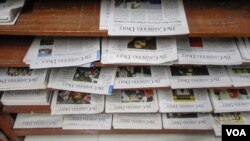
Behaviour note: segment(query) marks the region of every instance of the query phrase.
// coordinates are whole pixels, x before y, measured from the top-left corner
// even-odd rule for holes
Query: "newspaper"
[[[48,70],[46,69],[38,69],[34,70],[27,68],[10,67],[8,68],[0,68],[0,90],[21,90],[40,89],[45,89],[47,84]]]
[[[233,38],[177,38],[178,59],[178,63],[183,64],[197,64],[218,65],[237,65],[242,64],[242,59],[239,51],[235,42]]]
[[[158,94],[159,104],[160,110],[158,110],[162,113],[187,113],[206,112],[210,112],[212,111],[212,107],[210,102],[208,93],[206,89],[179,89],[177,90],[157,90]]]
[[[216,136],[221,136],[222,134],[222,125],[250,125],[250,113],[216,113],[218,114],[213,114],[213,125],[214,131]]]
[[[18,113],[17,117],[14,124],[14,129],[21,128],[60,128],[62,127],[63,117],[61,116],[50,116],[52,115],[45,113],[47,114],[36,114],[22,113]]]
[[[114,87],[116,89],[122,89],[141,88],[155,88],[166,87],[170,87],[169,68],[167,67],[147,66],[125,66],[123,67],[118,67],[117,69]]]
[[[80,130],[78,129],[91,130],[109,130],[111,129],[112,121],[112,114],[96,114],[94,115],[68,115],[64,116],[63,125],[63,129],[73,129]]]
[[[250,86],[250,66],[227,66],[228,69],[227,69],[231,78],[233,86],[238,87],[243,87]]]
[[[86,64],[88,64],[95,61],[100,60],[100,39],[98,38],[64,38],[42,37],[38,37],[33,40],[33,41],[28,52],[24,59],[24,62],[30,65],[30,68],[36,68],[34,69],[41,68],[63,67],[74,66],[78,66]]]
[[[211,114],[205,113],[168,113],[166,114],[162,114],[163,126],[164,129],[186,129],[191,130],[189,129],[206,130],[213,129],[212,124],[212,118]]]
[[[176,60],[177,60],[177,52],[176,39],[172,38],[162,37],[128,37],[121,37],[117,38],[113,37],[115,38],[107,38],[102,40],[102,56],[101,63],[104,64],[160,64],[170,62]]]
[[[100,113],[104,111],[104,96],[102,95],[97,95],[93,94],[76,92],[59,90],[54,92],[53,98],[51,106],[51,114],[54,115],[74,114],[91,114]]]
[[[113,117],[113,128],[116,129],[152,129],[156,130],[158,129],[162,129],[162,123],[161,114],[114,114]]]
[[[236,39],[236,42],[237,44],[242,57],[244,59],[243,62],[245,61],[249,61],[250,59],[250,38],[246,37],[242,37],[241,39],[240,37]]]
[[[127,90],[121,91],[115,90],[111,96],[106,96],[106,103],[105,112],[108,113],[149,113],[158,112],[159,108],[158,106],[158,102],[156,92],[155,90]]]
[[[171,86],[173,89],[182,88],[180,89],[191,88],[201,88],[208,87],[206,88],[213,87],[231,87],[232,85],[230,78],[228,75],[227,71],[225,70],[224,66],[202,66],[196,65],[198,66],[172,66],[170,67],[171,73]]]
[[[159,36],[168,35],[172,35],[189,34],[189,29],[187,23],[186,17],[182,0],[112,0],[111,3],[110,19],[108,33],[109,35],[118,36],[122,35],[129,36],[154,36],[161,35]]]
[[[55,77],[50,77],[51,81],[48,82],[51,84],[47,85],[52,88],[57,89],[72,91],[75,91],[87,93],[104,94],[108,95],[112,93],[114,82],[116,71],[116,67],[112,67],[98,68],[95,67],[91,68],[73,67],[71,68],[60,68],[59,70],[55,69],[56,72],[57,70],[57,75],[52,75]],[[55,70],[53,68],[52,73],[55,74],[53,71]]]
[[[210,97],[213,108],[215,113],[232,112],[243,112],[250,111],[250,89],[230,89],[224,90],[214,89],[210,89]]]
[[[51,95],[52,95],[50,91],[46,90],[26,90],[22,91],[4,91],[4,92],[1,98],[1,102],[5,105],[49,105],[50,103]]]
[[[111,0],[101,0],[100,16],[100,22],[99,29],[102,30],[108,30],[110,17],[110,16]]]

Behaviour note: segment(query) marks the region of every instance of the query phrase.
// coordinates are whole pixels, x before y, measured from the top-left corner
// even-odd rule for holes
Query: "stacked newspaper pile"
[[[243,60],[243,62],[250,62],[250,38],[248,37],[244,37],[240,38],[237,38],[236,42],[238,46],[240,52]]]
[[[92,62],[99,60],[100,60],[100,39],[98,38],[62,38],[42,37],[38,37],[33,40],[33,41],[23,61],[27,64],[29,64],[31,68],[35,69],[39,68],[43,68],[64,67],[75,66],[90,67]]]
[[[245,112],[250,111],[250,89],[230,89],[224,90],[214,89],[210,89],[210,97],[214,111],[215,113],[234,112]]]
[[[107,29],[109,35],[118,36],[122,35],[129,36],[146,36],[173,35],[188,34],[189,30],[182,0],[139,0],[135,1],[127,0],[102,0],[101,6],[100,21],[100,30]]]
[[[8,68],[0,68],[0,90],[6,91],[9,90],[21,90],[40,89],[44,89],[46,88],[48,75],[49,74],[47,69],[38,69],[34,70],[27,68],[10,67]]]
[[[1,0],[0,3],[0,25],[14,25],[17,20],[23,6],[24,6],[25,0]]]
[[[59,90],[60,91],[55,91],[53,95],[53,98],[51,106],[51,114],[54,115],[77,114],[93,114],[100,113],[104,111],[104,96],[102,95],[100,95],[85,93],[76,92]]]
[[[1,101],[3,104],[4,105],[48,105],[50,104],[50,100],[52,95],[50,91],[44,90],[25,90],[23,91],[4,91],[4,92],[2,96]]]
[[[245,87],[250,86],[250,66],[227,66],[229,74],[231,78],[233,86],[238,87]]]

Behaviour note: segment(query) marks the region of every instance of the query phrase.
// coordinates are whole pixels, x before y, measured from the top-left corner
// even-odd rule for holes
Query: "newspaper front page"
[[[250,66],[227,66],[227,69],[231,78],[233,86],[238,87],[243,87],[250,86]]]
[[[110,16],[111,0],[101,0],[100,16],[100,20],[99,29],[102,30],[108,30],[110,17]]]
[[[206,112],[210,112],[212,111],[212,107],[210,102],[208,93],[206,89],[179,89],[177,90],[157,90],[159,102],[160,112],[163,113],[191,113]]]
[[[250,59],[250,38],[248,37],[241,37],[240,39],[240,37],[236,39],[236,42],[238,46],[240,52],[243,59],[243,62],[248,62]]]
[[[158,103],[156,92],[155,90],[127,90],[121,91],[117,90],[113,92],[114,93],[110,96],[106,96],[106,103],[105,112],[108,113],[154,113],[158,112],[159,108]]]
[[[112,0],[111,3],[110,20],[109,25],[108,34],[114,36],[144,36],[175,35],[188,34],[189,30],[182,0]]]
[[[94,94],[77,92],[60,90],[59,91],[55,91],[53,95],[53,98],[51,106],[51,114],[54,115],[76,114],[93,114],[100,113],[104,111],[104,96],[102,95],[98,95]]]

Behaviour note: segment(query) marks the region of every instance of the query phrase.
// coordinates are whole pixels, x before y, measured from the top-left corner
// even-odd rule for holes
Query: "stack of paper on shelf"
[[[15,121],[13,129],[22,128],[60,128],[62,127],[63,117],[64,116],[52,116],[49,114],[36,114],[22,113],[18,113],[18,114]]]
[[[172,66],[170,67],[171,73],[171,87],[174,89],[181,88],[179,89],[188,88],[199,88],[218,87],[228,87],[232,86],[232,84],[227,72],[224,66],[202,66],[196,65],[198,66]]]
[[[115,90],[111,96],[106,96],[106,103],[105,112],[108,113],[147,113],[158,112],[159,108],[158,103],[156,92],[155,90],[129,90],[119,91],[117,90],[116,92]]]
[[[155,88],[166,87],[170,87],[169,69],[168,67],[146,66],[125,66],[123,67],[118,67],[117,69],[114,87],[116,89],[122,89],[141,88]]]
[[[222,134],[222,125],[249,125],[250,123],[250,113],[216,113],[218,114],[213,114],[213,125],[214,131],[216,136],[221,136]]]
[[[177,52],[176,39],[172,38],[168,38],[164,37],[160,38],[152,37],[124,37],[122,38],[103,38],[102,43],[102,56],[101,63],[106,64],[159,64],[168,63],[172,61],[177,60]]]
[[[162,123],[161,114],[114,114],[113,117],[113,128],[116,129],[153,129],[157,130],[158,129],[162,129]]]
[[[38,69],[34,70],[27,68],[10,67],[8,68],[0,68],[0,90],[4,90],[2,91],[9,90],[21,90],[40,89],[44,89],[46,88],[48,76],[49,74],[47,69]]]
[[[36,69],[39,68],[47,68],[60,67],[77,66],[90,67],[92,62],[99,60],[100,60],[100,38],[62,38],[42,37],[38,37],[33,40],[33,41],[23,61],[27,64],[29,64],[31,69],[32,68]]]
[[[246,63],[250,62],[250,38],[248,37],[244,37],[240,38],[237,38],[236,42],[238,46],[240,52],[244,63],[245,61]]]
[[[238,87],[243,87],[250,86],[250,66],[227,66],[228,71],[232,81],[233,86]]]
[[[101,0],[100,14],[100,18],[99,29],[102,30],[108,30],[109,24],[110,12],[111,4],[111,0]]]
[[[212,122],[212,117],[210,113],[169,113],[165,114],[162,114],[163,126],[164,129],[187,129],[206,130],[213,129]]]
[[[212,111],[212,107],[210,102],[208,93],[206,89],[179,89],[177,90],[157,90],[158,92],[159,105],[160,109],[159,111],[162,113],[187,113],[206,112],[210,112]]]
[[[4,92],[2,96],[1,101],[3,104],[4,105],[49,105],[50,103],[51,97],[52,95],[50,91],[44,90],[24,90],[22,91],[4,91]]]
[[[63,124],[62,128],[65,129],[73,129],[80,130],[78,129],[93,130],[109,130],[111,129],[112,121],[112,114],[97,114],[93,115],[68,115],[64,116]]]
[[[224,90],[214,89],[210,89],[210,96],[212,105],[215,113],[232,112],[243,112],[250,111],[250,89],[230,89]]]
[[[178,63],[181,64],[193,64],[214,65],[237,65],[242,64],[242,58],[238,49],[236,43],[233,38],[177,38],[178,59]]]
[[[60,91],[55,91],[53,95],[53,98],[51,106],[51,114],[54,115],[74,114],[93,114],[100,113],[104,111],[104,97],[103,95],[99,95],[86,93],[77,92],[58,90]]]
[[[71,67],[73,68],[68,68],[52,69],[52,71],[48,87],[50,87],[56,89],[81,92],[87,93],[104,94],[111,94],[113,89],[116,72],[117,68],[115,67],[96,68],[94,67],[90,68],[76,67]]]
[[[25,0],[1,0],[0,3],[0,25],[14,25],[18,18],[22,8],[24,6]]]

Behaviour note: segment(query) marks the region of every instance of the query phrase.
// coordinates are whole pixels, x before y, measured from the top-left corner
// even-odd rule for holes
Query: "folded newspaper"
[[[58,90],[60,91],[55,91],[53,95],[53,98],[51,106],[51,114],[54,115],[74,114],[93,114],[100,113],[104,111],[104,96],[102,95],[98,95],[86,93],[74,92],[70,91]]]
[[[103,38],[102,43],[102,56],[101,63],[104,64],[160,64],[170,62],[176,60],[177,60],[177,51],[176,40],[175,38],[157,37],[159,38],[153,37],[122,37],[118,38],[113,37],[115,38]]]
[[[215,113],[234,112],[245,112],[249,111],[250,113],[250,89],[230,89],[224,90],[214,89],[210,89],[210,99]]]
[[[61,116],[52,116],[49,114],[36,114],[22,113],[18,113],[14,125],[13,129],[24,128],[60,128],[62,127],[63,117]]]
[[[158,94],[159,104],[160,110],[158,110],[162,113],[189,113],[206,112],[210,112],[212,111],[212,107],[210,102],[208,93],[206,89],[179,89],[177,90],[157,90]]]
[[[243,87],[250,86],[250,66],[227,66],[227,69],[229,73],[229,75],[231,78],[233,86],[238,87]]]
[[[170,87],[169,69],[168,67],[146,66],[126,66],[122,67],[118,67],[117,69],[114,87],[116,89],[122,89],[141,88],[153,88]]]
[[[224,66],[200,66],[196,65],[198,66],[172,66],[170,67],[171,73],[171,87],[174,89],[182,88],[180,89],[189,88],[196,88],[215,87],[231,87],[232,85],[230,78],[228,75],[227,71],[225,70]]]
[[[250,113],[216,113],[218,114],[213,114],[213,125],[214,131],[216,136],[221,136],[222,134],[222,125],[249,125],[250,123]]]
[[[99,29],[102,30],[108,30],[110,17],[110,16],[111,0],[101,0],[100,16],[100,20]]]
[[[178,63],[181,64],[192,64],[223,65],[237,65],[242,64],[242,58],[235,42],[233,38],[177,38],[178,59]]]
[[[97,114],[93,115],[68,115],[64,116],[63,124],[62,128],[65,129],[73,129],[77,130],[81,129],[88,130],[109,130],[111,129],[112,121],[112,114]]]
[[[90,68],[76,67],[71,67],[73,68],[68,68],[52,69],[52,71],[48,87],[52,87],[51,88],[64,90],[82,92],[87,93],[104,94],[109,95],[112,93],[114,82],[116,71],[116,67],[110,67],[100,68],[94,67]]]
[[[111,96],[106,96],[106,103],[105,112],[108,113],[155,113],[159,110],[157,97],[156,92],[155,90],[127,90],[121,91],[115,90]]]
[[[161,114],[114,114],[113,117],[113,128],[116,129],[154,129],[152,130],[162,129],[162,123]]]
[[[162,114],[163,126],[164,129],[179,129],[196,130],[206,130],[213,129],[212,122],[212,117],[210,113],[168,113],[166,114]]]
[[[189,30],[185,13],[184,6],[182,0],[112,0],[111,3],[108,33],[109,35],[118,36],[124,35],[125,36],[154,36],[171,35],[175,35],[188,34]]]
[[[85,65],[87,66],[91,63],[95,61],[100,60],[100,39],[98,38],[62,38],[42,37],[38,37],[33,40],[33,41],[24,59],[25,63],[30,65],[30,68],[35,68],[33,69],[42,68],[64,67]]]
[[[241,38],[237,38],[236,42],[238,46],[240,52],[243,60],[243,62],[249,62],[250,60],[250,38],[248,37],[243,37]]]
[[[4,91],[4,92],[1,98],[1,103],[2,101],[3,105],[48,105],[50,104],[51,96],[52,96],[51,91],[45,90],[26,90],[20,91],[20,90],[18,91]]]
[[[8,68],[0,68],[0,90],[21,90],[40,89],[45,89],[47,84],[48,72],[50,72],[46,69],[38,69],[34,70],[27,68],[10,67]]]

